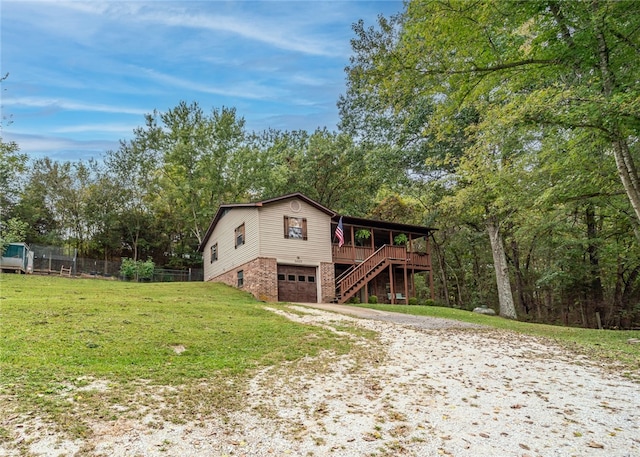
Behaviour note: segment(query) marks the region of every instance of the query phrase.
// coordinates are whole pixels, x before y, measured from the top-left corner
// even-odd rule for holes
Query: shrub
[[[376,304],[378,303],[378,299],[377,296],[373,295],[371,295],[370,297],[369,295],[368,302],[370,304]]]
[[[414,306],[416,306],[418,303],[418,299],[415,297],[410,297],[408,301],[408,304]]]
[[[122,263],[120,269],[120,273],[123,278],[127,280],[132,280],[135,276],[137,271],[137,267],[136,263],[133,259],[127,258],[122,258]]]
[[[143,262],[138,260],[138,277],[141,279],[152,279],[155,267],[154,263],[150,258]]]
[[[435,301],[432,299],[427,299],[424,301],[424,305],[427,306],[433,306],[435,305]]]
[[[155,267],[154,262],[150,259],[143,261],[135,261],[129,258],[122,258],[122,263],[120,269],[120,274],[125,280],[137,279],[152,280]]]

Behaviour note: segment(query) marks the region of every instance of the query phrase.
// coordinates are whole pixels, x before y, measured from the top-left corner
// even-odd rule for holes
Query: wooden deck
[[[389,260],[391,263],[404,265],[406,263],[407,267],[419,270],[431,270],[431,260],[429,255],[424,253],[408,252],[404,246],[388,246]],[[351,246],[344,245],[340,248],[336,243],[332,247],[332,259],[335,264],[357,265],[373,255],[375,251],[373,247]]]

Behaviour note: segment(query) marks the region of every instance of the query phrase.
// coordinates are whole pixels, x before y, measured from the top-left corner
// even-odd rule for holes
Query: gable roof
[[[201,243],[198,248],[198,252],[203,252],[205,246],[215,227],[224,214],[229,210],[236,208],[242,208],[261,207],[270,204],[293,198],[297,198],[305,202],[333,218],[338,214],[326,207],[298,192],[295,193],[289,194],[253,203],[244,203],[224,204],[219,207]]]

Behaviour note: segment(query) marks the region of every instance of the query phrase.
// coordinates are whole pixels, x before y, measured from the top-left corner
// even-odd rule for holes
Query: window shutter
[[[307,220],[308,219],[304,218],[302,220],[302,228],[303,240],[307,240]]]
[[[284,216],[284,238],[287,239],[289,238],[288,234],[289,222],[289,218],[288,216]]]

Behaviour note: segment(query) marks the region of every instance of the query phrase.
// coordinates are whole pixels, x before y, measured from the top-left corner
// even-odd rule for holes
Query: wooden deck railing
[[[332,258],[334,263],[343,264],[359,264],[376,252],[373,248],[369,247],[351,246],[345,245],[339,248],[337,245],[332,245]],[[385,245],[394,248],[396,259],[406,260],[409,267],[428,269],[431,267],[430,256],[424,253],[411,252],[407,252],[405,247],[401,246],[395,246]]]
[[[333,261],[337,263],[346,263],[361,262],[367,258],[375,252],[374,248],[368,247],[345,245],[339,247],[333,244],[332,249]]]

